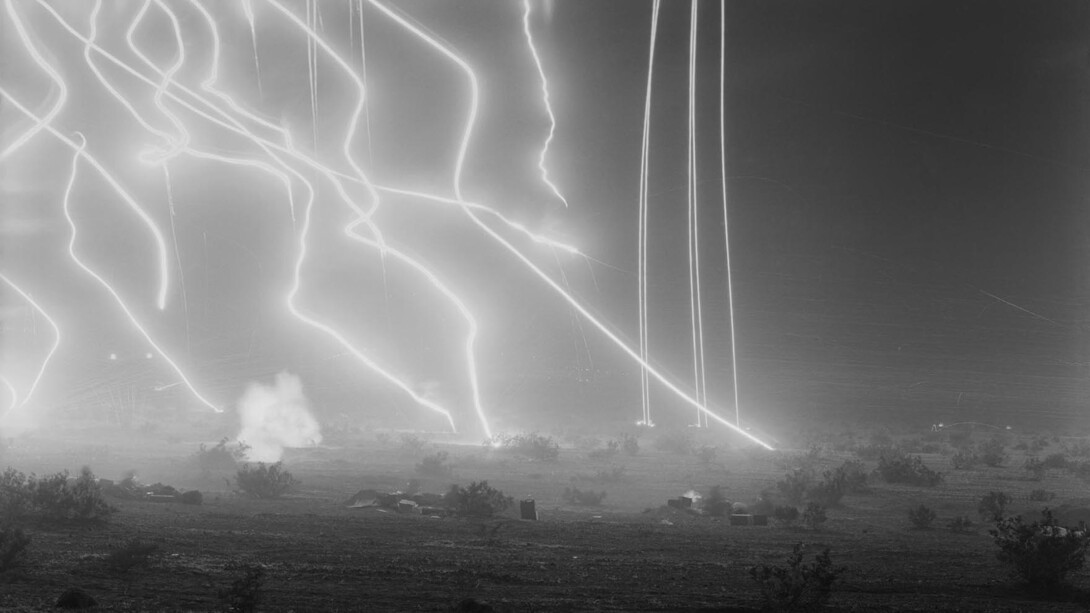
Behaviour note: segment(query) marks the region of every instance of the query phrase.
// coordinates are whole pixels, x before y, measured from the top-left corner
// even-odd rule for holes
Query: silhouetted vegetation
[[[473,482],[465,487],[456,484],[452,485],[445,498],[446,506],[457,516],[476,518],[489,518],[501,513],[513,504],[513,499],[503,494],[503,492],[488,485],[488,481]]]
[[[243,566],[243,575],[234,581],[229,587],[219,590],[217,594],[228,610],[234,613],[254,613],[262,600],[262,590],[265,579],[265,572],[261,567],[253,566]]]
[[[894,456],[884,456],[879,459],[877,470],[884,480],[889,483],[899,483],[918,486],[935,486],[943,482],[943,478],[941,474],[927,467],[920,456],[911,456],[899,454]]]
[[[599,506],[606,497],[606,491],[599,492],[579,490],[578,488],[568,487],[563,491],[563,500],[569,504],[581,506]]]
[[[1067,575],[1082,568],[1090,541],[1090,536],[1084,531],[1059,526],[1050,509],[1042,510],[1042,519],[1026,524],[1020,516],[1003,519],[997,522],[995,529],[989,531],[999,549],[998,559],[1010,567],[1012,575],[1032,589],[1039,590],[1054,588],[1065,583]]]
[[[300,484],[290,472],[282,468],[282,461],[267,465],[259,461],[256,466],[245,464],[238,471],[236,475],[236,482],[240,491],[255,498],[264,499],[273,499],[278,498]]]
[[[750,570],[750,576],[758,585],[766,609],[774,611],[802,611],[823,608],[829,601],[835,584],[845,569],[834,566],[828,548],[815,556],[812,562],[804,563],[803,545],[799,543],[794,546],[793,551],[787,558],[784,565],[771,566],[765,565],[754,566]]]
[[[908,510],[908,517],[913,528],[921,530],[930,529],[937,516],[935,511],[925,505],[921,504]]]
[[[1003,492],[991,491],[980,499],[977,510],[979,515],[984,521],[995,522],[1002,520],[1005,514],[1006,507],[1011,501],[1010,496]]]

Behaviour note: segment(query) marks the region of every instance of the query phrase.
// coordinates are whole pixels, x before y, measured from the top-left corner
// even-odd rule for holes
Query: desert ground
[[[299,483],[279,499],[258,499],[238,491],[234,469],[201,470],[199,440],[145,429],[122,433],[102,426],[99,431],[56,428],[5,441],[1,464],[41,475],[89,466],[97,477],[116,481],[132,470],[140,484],[160,483],[203,492],[202,505],[107,498],[117,510],[103,522],[22,521],[32,539],[24,563],[0,576],[0,611],[50,611],[65,588],[77,586],[97,600],[100,611],[192,611],[231,610],[222,593],[251,569],[263,570],[256,611],[431,611],[462,610],[533,611],[760,611],[766,604],[749,570],[756,565],[782,565],[797,542],[809,556],[828,548],[833,562],[844,569],[834,586],[827,610],[872,611],[1082,611],[1090,579],[1082,570],[1069,577],[1072,588],[1042,593],[1025,590],[1001,563],[987,523],[976,514],[981,496],[1000,490],[1012,499],[1005,513],[1035,518],[1044,505],[1059,509],[1072,524],[1090,504],[1086,483],[1067,471],[1047,470],[1039,478],[1023,468],[1027,457],[1082,450],[1074,439],[980,428],[961,431],[814,433],[791,450],[767,451],[742,445],[724,432],[675,433],[672,440],[688,440],[689,450],[658,442],[652,430],[640,434],[638,454],[603,451],[611,437],[542,432],[559,445],[559,456],[551,461],[522,457],[508,449],[450,443],[439,436],[341,429],[315,448],[288,450],[282,464]],[[827,509],[827,521],[814,527],[770,521],[768,526],[743,525],[666,504],[691,490],[704,494],[717,485],[727,501],[752,504],[794,468],[831,469],[862,457],[868,472],[877,464],[865,451],[876,446],[913,450],[945,479],[934,487],[887,483],[870,473],[866,492],[848,494]],[[484,480],[513,498],[515,505],[493,520],[408,513],[378,506],[351,508],[345,504],[360,490],[446,492],[451,485]],[[1000,465],[954,470],[951,455],[999,436],[1009,457]],[[148,559],[125,570],[107,565],[108,555],[134,538],[156,546]],[[564,494],[571,487],[607,493],[599,505],[575,505]],[[938,515],[928,529],[914,529],[906,513],[922,503]],[[540,520],[519,520],[518,500],[534,498]],[[446,452],[439,475],[419,469],[423,458]],[[960,532],[947,527],[956,516],[969,516],[974,524]],[[1056,495],[1049,501],[1029,500],[1034,489]]]

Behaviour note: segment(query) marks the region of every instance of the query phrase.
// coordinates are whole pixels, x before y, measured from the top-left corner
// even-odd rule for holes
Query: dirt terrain
[[[134,468],[143,482],[159,481],[204,492],[202,506],[111,499],[118,510],[104,526],[32,525],[30,563],[0,579],[0,611],[49,611],[64,588],[77,585],[99,601],[100,609],[129,611],[225,610],[217,594],[255,565],[265,570],[260,611],[443,611],[469,597],[503,611],[698,611],[759,610],[763,602],[748,569],[757,564],[781,564],[795,543],[805,543],[808,554],[829,547],[834,562],[847,568],[831,599],[830,609],[866,611],[1085,611],[1071,596],[1032,597],[1016,587],[995,557],[996,548],[976,512],[977,501],[989,491],[1005,491],[1015,499],[1009,511],[1033,515],[1047,503],[1029,502],[1028,492],[1042,487],[1058,494],[1051,507],[1085,498],[1086,485],[1066,474],[1049,472],[1041,481],[1030,480],[1016,451],[1004,467],[954,471],[944,454],[924,454],[925,462],[946,474],[945,484],[932,488],[889,485],[872,476],[870,493],[847,496],[819,530],[779,526],[732,526],[726,521],[664,506],[668,498],[720,484],[729,500],[750,501],[782,477],[785,454],[721,447],[713,460],[663,452],[644,440],[640,453],[593,460],[585,450],[564,447],[554,463],[519,459],[480,447],[431,442],[415,457],[393,442],[362,435],[323,448],[289,451],[284,464],[302,484],[281,500],[253,500],[234,491],[231,471],[203,474],[188,461],[197,445],[179,440],[91,446],[32,437],[10,443],[2,464],[39,474],[89,463],[98,476],[115,479]],[[381,508],[347,508],[344,502],[361,489],[397,490],[416,477],[422,490],[443,493],[450,484],[485,479],[517,500],[531,495],[537,502],[541,521],[520,521],[514,508],[501,519],[485,521],[403,514]],[[109,569],[103,560],[110,551],[135,536],[159,546],[147,565],[125,573]],[[451,478],[420,478],[414,469],[421,455],[446,450],[455,473]],[[571,485],[608,492],[601,507],[576,507],[563,503],[562,491]],[[923,502],[939,514],[933,530],[911,530],[906,510]],[[957,515],[969,515],[976,523],[969,533],[952,533],[945,525]],[[624,466],[619,481],[595,483],[594,474]],[[828,450],[819,461],[832,467],[853,456]],[[1075,586],[1090,587],[1088,577],[1080,573]]]

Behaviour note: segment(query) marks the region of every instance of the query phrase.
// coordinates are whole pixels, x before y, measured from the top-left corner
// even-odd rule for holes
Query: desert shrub
[[[596,506],[600,505],[606,496],[606,491],[597,492],[588,490],[586,491],[573,487],[569,487],[564,489],[563,499],[566,503],[581,506]]]
[[[1053,500],[1056,496],[1055,492],[1043,489],[1033,489],[1029,495],[1029,500],[1037,502],[1047,502]]]
[[[203,502],[203,496],[199,490],[189,490],[179,495],[178,499],[182,504],[193,505],[201,505]]]
[[[977,454],[970,451],[959,451],[951,457],[951,464],[953,469],[958,470],[966,470],[974,468],[980,461],[980,458]]]
[[[730,510],[730,503],[726,498],[723,492],[723,488],[717,485],[710,488],[707,494],[703,499],[703,508],[705,513],[710,516],[717,517],[721,517],[729,514]]]
[[[1090,439],[1082,438],[1078,438],[1062,442],[1061,448],[1065,454],[1077,458],[1083,458],[1090,457]]]
[[[151,555],[158,551],[159,546],[134,537],[121,546],[114,549],[105,557],[104,563],[109,570],[121,573],[126,573],[137,568],[146,567],[150,560]]]
[[[0,530],[0,574],[22,566],[25,562],[31,541],[31,537],[18,528],[8,526]]]
[[[772,512],[772,517],[777,524],[787,526],[791,526],[794,522],[798,520],[800,514],[798,508],[795,506],[786,505],[782,506],[776,506]]]
[[[204,473],[226,470],[236,470],[239,463],[244,461],[247,453],[252,447],[240,441],[229,447],[229,440],[226,436],[214,446],[208,447],[203,442],[191,458],[190,462]]]
[[[244,464],[236,474],[236,482],[240,491],[255,498],[264,499],[271,499],[278,498],[300,484],[289,471],[283,469],[282,462],[267,465],[259,461],[256,467],[250,464]]]
[[[979,449],[980,459],[987,465],[991,467],[998,467],[1003,465],[1009,458],[1004,441],[1000,437],[996,437],[980,444]]]
[[[559,444],[551,437],[533,433],[510,436],[497,435],[492,443],[498,443],[499,448],[511,454],[533,460],[544,461],[554,461],[558,459],[560,452]]]
[[[972,529],[973,523],[968,516],[957,516],[946,525],[952,531],[962,533],[968,532]]]
[[[426,456],[416,465],[415,469],[418,474],[425,477],[442,478],[453,476],[453,467],[447,463],[449,455],[446,451],[440,451],[433,454]]]
[[[573,435],[567,438],[575,449],[586,452],[590,452],[598,449],[602,442],[600,439],[592,436]]]
[[[1042,461],[1042,465],[1045,470],[1052,469],[1065,469],[1068,465],[1068,461],[1066,455],[1062,453],[1054,453],[1047,456]]]
[[[847,460],[835,470],[834,476],[841,484],[845,492],[852,493],[865,493],[871,491],[867,483],[868,477],[867,472],[862,462],[855,460]]]
[[[400,435],[399,444],[399,453],[406,456],[419,456],[423,451],[428,441],[411,433],[404,433]]]
[[[1069,460],[1066,464],[1066,471],[1073,476],[1084,481],[1090,481],[1090,461],[1081,461]]]
[[[1011,498],[1005,493],[1001,492],[991,491],[980,499],[978,506],[978,513],[984,521],[997,522],[1003,519],[1006,507],[1011,502]]]
[[[908,517],[913,527],[920,530],[930,529],[937,516],[935,511],[922,504],[908,510]]]
[[[1030,473],[1034,479],[1039,480],[1043,478],[1046,469],[1043,462],[1036,456],[1027,456],[1023,464],[1023,469]]]
[[[27,479],[26,475],[9,467],[0,476],[0,521],[16,521],[24,517],[31,510],[31,499],[30,492],[27,486]]]
[[[810,470],[801,468],[797,468],[787,473],[784,478],[776,484],[777,489],[782,497],[789,505],[800,505],[805,499],[808,491],[813,487],[815,479],[813,472]]]
[[[758,585],[766,609],[776,611],[794,611],[821,609],[830,599],[834,585],[845,569],[834,566],[828,548],[815,556],[812,562],[804,563],[803,545],[799,543],[794,546],[793,551],[787,558],[785,565],[774,566],[762,565],[755,566],[750,569],[750,576]]]
[[[1058,526],[1050,509],[1042,510],[1042,519],[1026,524],[1020,516],[1003,519],[997,522],[995,529],[989,531],[1000,550],[997,555],[1000,561],[1011,567],[1012,574],[1033,589],[1048,589],[1064,584],[1067,575],[1082,568],[1085,562],[1086,551],[1090,545],[1090,536],[1083,530],[1077,530]]]
[[[962,428],[948,433],[948,441],[950,445],[958,449],[966,449],[970,447],[972,443],[972,430],[968,428]]]
[[[837,506],[847,491],[846,483],[847,475],[839,470],[831,471],[827,470],[823,472],[822,480],[812,485],[806,492],[806,499],[824,506]]]
[[[875,461],[884,456],[898,453],[891,444],[869,444],[867,445],[859,445],[854,448],[853,452],[860,460],[869,461]]]
[[[884,480],[889,483],[901,483],[918,486],[935,486],[943,482],[943,478],[941,474],[927,467],[920,456],[908,456],[899,454],[895,456],[884,456],[880,458],[877,470]]]
[[[630,456],[634,456],[638,454],[640,450],[639,442],[637,436],[629,433],[625,433],[621,435],[621,448],[623,452]]]
[[[716,459],[717,453],[716,447],[704,445],[700,447],[695,454],[698,461],[702,466],[707,467],[714,463]]]
[[[37,516],[50,520],[86,522],[104,522],[116,509],[108,504],[93,474],[88,467],[83,467],[78,478],[70,479],[67,471],[39,478],[32,476],[27,479],[26,486],[31,504]]]
[[[615,440],[609,440],[604,448],[591,450],[587,455],[587,458],[599,460],[612,458],[618,454],[620,449],[620,443]]]
[[[229,611],[236,613],[250,613],[255,612],[262,599],[262,589],[265,579],[265,573],[261,567],[253,566],[245,566],[243,575],[237,579],[228,587],[218,591],[217,596],[222,601]]]
[[[768,489],[760,493],[754,503],[750,505],[749,509],[752,514],[759,515],[768,515],[772,513],[775,507],[772,494]]]
[[[655,441],[654,445],[657,450],[676,455],[690,455],[694,450],[694,441],[692,436],[688,432],[680,430],[675,430],[662,433]]]
[[[513,504],[513,499],[502,492],[488,485],[487,481],[473,482],[468,487],[463,487],[456,484],[452,485],[445,498],[446,505],[458,516],[478,518],[489,518],[504,511]]]
[[[1048,439],[1042,436],[1034,438],[1027,446],[1027,450],[1031,453],[1039,453],[1048,447],[1049,445]]]
[[[826,507],[816,502],[809,502],[800,516],[804,524],[811,530],[818,530],[827,520]]]

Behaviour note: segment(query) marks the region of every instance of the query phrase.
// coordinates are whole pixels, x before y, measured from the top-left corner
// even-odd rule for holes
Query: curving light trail
[[[735,326],[729,225],[727,179],[726,136],[726,112],[725,101],[726,79],[726,8],[724,3],[720,8],[720,77],[719,100],[721,180],[724,228],[724,239],[726,258],[726,272],[731,356],[732,386],[735,409],[735,425],[740,426],[740,408],[738,382]]]
[[[698,0],[691,0],[689,43],[688,104],[688,206],[689,222],[688,231],[690,295],[694,381],[694,387],[697,401],[705,405],[707,401],[701,288],[700,281],[698,197],[697,190],[698,184],[696,162],[697,157],[696,134],[696,80],[698,13]],[[707,418],[697,411],[697,427],[707,427]]]
[[[653,377],[683,400],[709,417],[765,448],[772,449],[768,444],[731,423],[709,409],[677,386],[634,351],[623,340],[589,312],[584,306],[517,248],[477,218],[471,209],[463,205],[463,210],[476,225],[525,265],[537,276],[619,347],[625,353],[638,362]],[[474,71],[463,59],[434,38],[376,0],[367,0],[375,7],[456,64],[466,75],[471,87],[470,106],[458,150],[454,173],[454,191],[458,200],[463,200],[461,193],[461,177],[466,155],[477,117],[479,100],[479,86]]]
[[[29,293],[25,291],[8,277],[0,272],[0,279],[17,293],[45,319],[53,330],[54,340],[26,393],[18,404],[23,407],[33,395],[45,373],[49,363],[61,342],[61,330],[54,320]],[[10,381],[4,381],[10,388]],[[11,389],[14,396],[14,388]]]
[[[18,404],[18,394],[15,388],[5,376],[0,375],[0,383],[2,383],[10,399],[10,400],[6,408],[0,413],[0,418],[15,408]]]
[[[547,78],[540,57],[534,44],[530,26],[531,6],[531,0],[523,0],[524,6],[523,29],[531,55],[533,59],[541,81],[542,97],[544,107],[550,122],[549,132],[540,152],[538,160],[538,165],[542,182],[546,184],[554,195],[558,199],[567,207],[568,203],[555,184],[550,180],[546,166],[546,158],[549,146],[554,137],[556,125],[556,119],[551,107]]]
[[[648,207],[650,126],[654,59],[661,0],[653,0],[651,26],[641,148],[640,179],[638,202],[638,216],[637,257],[638,261],[637,280],[637,291],[639,342],[639,353],[641,362],[646,363],[649,359],[647,280],[647,241]],[[643,414],[639,423],[650,427],[654,425],[651,414],[649,380],[646,368],[641,367],[641,397]]]

